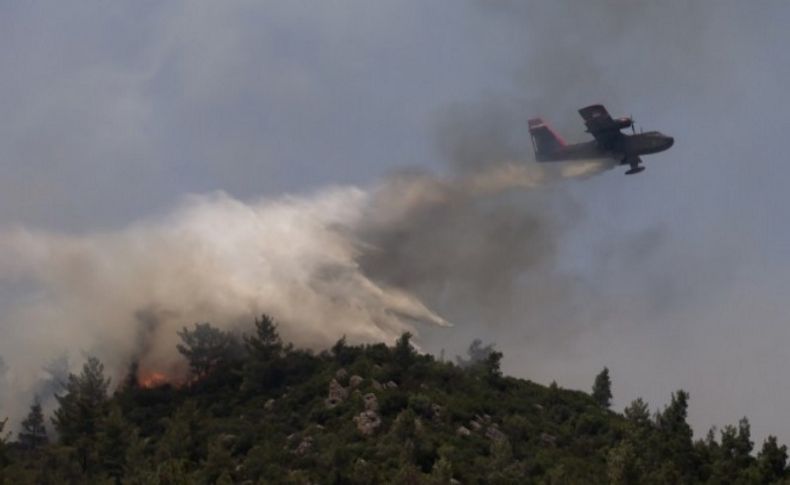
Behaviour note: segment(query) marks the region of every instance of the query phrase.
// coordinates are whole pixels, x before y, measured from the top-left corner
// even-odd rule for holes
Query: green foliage
[[[715,452],[711,454],[713,461],[711,469],[713,479],[717,481],[728,480],[738,481],[737,479],[748,482],[755,459],[751,454],[753,446],[750,436],[750,426],[747,418],[742,418],[736,426],[729,425],[722,428],[720,443],[715,448]]]
[[[432,483],[447,484],[453,479],[453,469],[452,462],[443,455],[440,459],[434,462],[431,472]]]
[[[103,470],[111,477],[116,480],[120,480],[126,470],[127,451],[130,445],[135,442],[136,430],[123,418],[119,405],[113,404],[102,422],[96,439],[99,459]]]
[[[129,485],[134,484],[144,484],[150,482],[150,472],[151,466],[146,453],[146,440],[140,437],[139,429],[134,428],[128,435],[128,440],[125,446],[124,466],[122,482]]]
[[[251,336],[245,336],[243,340],[251,359],[262,361],[270,361],[281,357],[284,350],[291,350],[291,346],[285,347],[277,331],[277,326],[272,317],[265,314],[254,321],[255,333]]]
[[[404,370],[409,368],[414,362],[416,357],[416,353],[411,343],[412,334],[408,332],[404,332],[396,342],[393,351],[393,358],[394,362],[399,368]]]
[[[165,419],[165,429],[158,443],[156,454],[157,460],[171,460],[189,462],[198,462],[205,454],[205,438],[208,433],[204,425],[204,418],[195,401],[189,400],[179,407],[172,417]]]
[[[282,386],[293,369],[287,368],[283,355],[287,352],[292,352],[292,345],[285,346],[282,341],[277,331],[277,325],[269,315],[263,315],[260,319],[255,319],[255,333],[251,336],[244,336],[244,343],[247,353],[247,358],[243,365],[243,375],[242,390],[246,392],[259,393],[265,392]]]
[[[39,399],[36,397],[33,402],[27,417],[23,421],[21,425],[21,430],[18,434],[17,440],[20,446],[27,450],[35,450],[47,444],[49,440],[45,426],[45,422],[44,417]]]
[[[656,418],[659,433],[666,448],[664,451],[668,455],[677,455],[685,462],[692,458],[692,439],[693,433],[687,421],[689,394],[683,390],[679,390],[671,396],[670,404],[665,408],[663,412],[658,414]]]
[[[491,351],[482,363],[485,377],[492,383],[497,383],[499,378],[502,376],[501,365],[501,361],[503,357],[503,353],[496,351]]]
[[[340,365],[343,366],[351,364],[356,358],[358,354],[357,349],[347,344],[346,336],[342,336],[331,348],[331,354],[336,362]]]
[[[764,443],[762,448],[757,457],[757,465],[759,481],[762,483],[769,483],[778,481],[787,475],[787,447],[784,445],[778,446],[776,436],[769,436]]]
[[[624,411],[624,415],[632,425],[638,428],[650,427],[650,413],[648,405],[644,402],[642,398],[636,398]]]
[[[605,408],[610,408],[612,396],[611,385],[611,381],[609,375],[609,371],[607,367],[603,367],[605,368],[596,376],[592,390],[592,397],[599,405]]]
[[[60,406],[56,411],[52,420],[62,444],[72,447],[76,454],[76,459],[80,466],[83,473],[92,474],[95,470],[99,459],[96,441],[100,422],[106,414],[108,398],[107,394],[111,379],[104,378],[104,365],[94,357],[90,357],[84,365],[80,376],[70,374],[65,389],[65,394],[55,396]]]
[[[55,396],[60,406],[55,412],[53,422],[62,442],[66,444],[72,444],[84,436],[93,436],[96,432],[98,422],[103,415],[105,410],[110,379],[104,379],[104,365],[94,357],[90,357],[84,365],[80,376],[70,374],[65,389],[65,394]]]
[[[234,335],[216,328],[207,323],[195,323],[193,331],[185,327],[177,333],[183,342],[177,345],[177,351],[187,359],[191,371],[196,379],[205,378],[209,373],[220,365],[229,363],[239,355],[239,344]]]
[[[227,446],[227,439],[221,436],[212,441],[208,446],[207,456],[201,467],[200,474],[204,483],[219,483],[222,481],[230,481],[232,484],[230,472],[234,467],[234,461],[230,451]]]
[[[431,418],[433,413],[431,397],[421,393],[417,393],[409,396],[407,400],[408,402],[408,406],[416,415],[427,418]]]
[[[720,449],[724,458],[732,462],[735,467],[741,469],[746,468],[750,465],[753,458],[751,454],[753,443],[750,438],[750,425],[747,418],[743,417],[739,422],[737,428],[734,426],[726,426],[722,431]]]
[[[394,344],[350,345],[342,338],[328,351],[317,354],[282,343],[274,320],[265,315],[255,321],[254,331],[236,346],[235,337],[202,323],[178,333],[183,338],[178,350],[187,357],[195,380],[183,387],[140,388],[131,379],[110,397],[101,362],[90,358],[79,376],[69,375],[53,420],[59,441],[48,445],[33,438],[41,434],[41,408],[34,405],[16,445],[0,442],[0,483],[228,484],[233,483],[487,483],[614,483],[770,483],[788,480],[787,448],[769,436],[755,458],[747,420],[693,443],[687,419],[690,396],[682,390],[673,394],[667,407],[653,416],[643,399],[635,399],[621,415],[607,410],[612,394],[606,368],[592,395],[505,376],[500,369],[502,354],[479,342],[470,346],[469,358],[456,365],[416,352],[407,333]],[[326,399],[332,379],[344,386],[344,398],[328,406]]]
[[[634,444],[629,441],[624,441],[619,444],[611,448],[607,457],[607,477],[610,484],[615,485],[622,485],[639,483],[639,479],[642,474],[643,470],[640,469],[637,455],[635,449]]]

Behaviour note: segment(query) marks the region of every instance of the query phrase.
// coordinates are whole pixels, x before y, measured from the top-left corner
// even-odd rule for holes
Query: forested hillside
[[[106,377],[101,362],[89,358],[79,375],[71,375],[62,387],[54,415],[45,417],[38,402],[34,402],[20,432],[0,439],[0,475],[3,483],[113,483],[136,484],[228,483],[434,484],[463,483],[770,483],[787,479],[787,450],[771,436],[755,451],[747,419],[695,441],[686,420],[689,395],[678,390],[665,408],[653,414],[646,403],[637,398],[621,415],[609,409],[612,385],[605,369],[592,384],[590,394],[501,375],[501,354],[476,342],[470,348],[468,357],[449,362],[415,352],[406,333],[391,348],[383,344],[352,346],[341,340],[326,352],[316,353],[283,344],[270,317],[256,321],[254,335],[236,336],[203,323],[182,331],[178,350],[189,364],[189,379],[176,385],[163,376],[142,378],[135,364],[126,379],[117,386]]]

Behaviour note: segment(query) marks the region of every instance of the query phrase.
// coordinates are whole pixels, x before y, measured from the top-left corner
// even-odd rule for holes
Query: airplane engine
[[[633,120],[629,117],[624,117],[614,120],[617,128],[617,129],[621,129],[628,128],[632,126],[633,126]]]

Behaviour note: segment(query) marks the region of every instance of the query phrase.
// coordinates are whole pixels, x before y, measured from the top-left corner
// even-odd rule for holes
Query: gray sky
[[[747,2],[513,1],[270,1],[0,2],[0,110],[0,226],[37,228],[68,233],[114,229],[167,211],[187,195],[220,190],[242,199],[313,190],[331,184],[369,185],[405,166],[446,172],[459,138],[496,142],[494,149],[526,158],[526,118],[541,114],[570,140],[585,136],[576,108],[603,101],[614,115],[632,114],[640,125],[676,136],[675,146],[668,152],[646,158],[647,172],[626,179],[618,169],[585,181],[572,180],[539,189],[547,199],[559,198],[573,209],[558,211],[567,219],[559,251],[547,263],[587,289],[557,297],[555,318],[523,312],[493,326],[454,315],[455,329],[424,332],[424,347],[456,353],[475,336],[494,341],[505,353],[508,372],[535,380],[586,389],[603,365],[610,367],[618,409],[639,395],[658,407],[679,387],[691,391],[691,419],[698,432],[748,416],[758,438],[770,432],[790,442],[790,426],[782,413],[790,405],[785,346],[790,339],[785,292],[790,288],[790,232],[786,225],[787,153],[790,65],[786,60],[790,6],[784,1]],[[18,290],[0,282],[0,309]]]

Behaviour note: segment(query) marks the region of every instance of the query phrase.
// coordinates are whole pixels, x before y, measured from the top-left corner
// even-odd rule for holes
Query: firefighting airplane
[[[596,104],[580,109],[579,112],[585,122],[587,130],[596,140],[568,145],[540,118],[529,119],[529,129],[537,161],[542,162],[582,160],[586,159],[615,158],[622,165],[630,165],[627,175],[636,174],[644,170],[640,156],[665,151],[673,145],[674,139],[657,131],[636,134],[633,120],[629,117],[613,119],[603,105]],[[633,134],[625,134],[620,131],[629,127]]]

